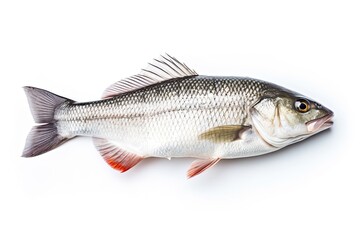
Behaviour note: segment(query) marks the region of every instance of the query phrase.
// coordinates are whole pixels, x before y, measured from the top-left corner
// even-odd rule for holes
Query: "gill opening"
[[[276,125],[280,128],[282,128],[282,125],[280,116],[280,112],[279,108],[278,103],[276,103],[274,116],[273,119],[272,124],[273,122],[274,128]]]

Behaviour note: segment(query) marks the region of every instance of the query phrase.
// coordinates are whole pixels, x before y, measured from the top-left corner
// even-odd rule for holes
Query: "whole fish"
[[[170,55],[164,55],[150,63],[140,74],[121,80],[107,88],[103,94],[102,100],[89,102],[77,102],[42,89],[31,87],[24,87],[34,120],[38,125],[34,126],[28,135],[22,157],[33,157],[51,150],[77,136],[88,136],[93,138],[95,146],[109,165],[115,169],[125,172],[144,159],[151,157],[169,158],[174,157],[191,157],[198,158],[191,165],[187,173],[188,177],[193,177],[214,165],[221,159],[230,159],[254,156],[272,152],[305,139],[332,126],[333,111],[302,95],[271,83],[247,77],[221,77],[200,75]]]

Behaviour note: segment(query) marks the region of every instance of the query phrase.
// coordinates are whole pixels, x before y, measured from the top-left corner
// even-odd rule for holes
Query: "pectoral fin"
[[[218,162],[220,161],[220,158],[215,158],[217,159],[205,160],[197,160],[191,163],[190,167],[187,172],[188,179],[189,178],[193,177],[203,172],[213,166]]]
[[[220,126],[212,128],[205,132],[199,135],[199,139],[204,140],[208,140],[217,143],[230,142],[235,141],[241,139],[242,134],[246,131],[252,128],[250,127],[252,126],[236,125],[222,125],[224,126]]]

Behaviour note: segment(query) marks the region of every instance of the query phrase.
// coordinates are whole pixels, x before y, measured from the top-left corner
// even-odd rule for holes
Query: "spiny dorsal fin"
[[[104,92],[102,96],[103,99],[110,98],[123,93],[136,90],[144,87],[168,80],[172,79],[198,75],[195,71],[186,66],[186,64],[182,63],[175,58],[167,54],[165,54],[156,59],[145,68],[141,70],[141,73],[119,81],[113,84],[107,88]]]

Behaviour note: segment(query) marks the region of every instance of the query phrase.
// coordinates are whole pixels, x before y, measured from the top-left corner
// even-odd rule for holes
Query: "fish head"
[[[313,100],[292,91],[276,86],[265,92],[258,102],[251,107],[250,112],[251,117],[255,129],[266,142],[274,147],[281,148],[300,141],[331,127],[333,123],[332,119],[334,115],[331,110]]]

